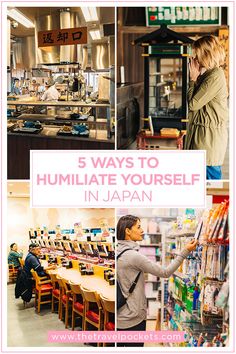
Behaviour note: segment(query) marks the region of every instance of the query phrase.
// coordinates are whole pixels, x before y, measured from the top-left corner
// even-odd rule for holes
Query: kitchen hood
[[[57,15],[55,12],[49,15],[37,17],[35,23],[35,36],[36,58],[36,65],[47,65],[72,64],[79,63],[82,69],[87,71],[108,69],[113,63],[109,62],[110,54],[108,37],[104,37],[102,40],[96,41],[92,41],[89,34],[89,29],[88,32],[88,43],[85,45],[68,45],[44,47],[38,48],[38,32],[45,30],[45,31],[58,29],[71,28],[86,26],[82,17],[81,11],[73,12],[68,9],[61,10],[57,10]],[[90,30],[93,27],[89,27]]]

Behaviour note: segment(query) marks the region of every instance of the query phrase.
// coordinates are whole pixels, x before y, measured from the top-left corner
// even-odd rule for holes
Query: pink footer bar
[[[109,343],[129,342],[160,343],[180,343],[185,341],[185,332],[179,331],[48,331],[48,342],[53,343],[87,343],[85,342],[94,343],[102,342]]]

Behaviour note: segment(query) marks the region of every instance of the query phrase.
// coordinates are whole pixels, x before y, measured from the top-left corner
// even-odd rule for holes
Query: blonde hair
[[[194,41],[192,46],[193,50],[193,54],[195,54],[196,59],[199,63],[200,67],[206,68],[207,70],[215,68],[224,65],[225,59],[225,51],[223,47],[220,43],[217,37],[216,37],[212,35],[208,35],[200,38],[198,40]]]

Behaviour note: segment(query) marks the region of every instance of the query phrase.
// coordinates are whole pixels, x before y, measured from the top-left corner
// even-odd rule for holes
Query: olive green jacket
[[[227,98],[228,94],[225,76],[222,68],[213,68],[215,69],[208,70],[198,78],[197,82],[190,81],[188,92],[188,104],[189,112],[188,117],[189,121],[187,129],[187,133],[185,141],[185,150],[206,150],[206,162],[207,166],[221,166],[223,163],[228,141],[228,109]]]

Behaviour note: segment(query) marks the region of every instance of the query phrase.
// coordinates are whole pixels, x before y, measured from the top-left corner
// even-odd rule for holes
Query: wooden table
[[[54,270],[50,270],[47,272],[52,272],[56,274],[70,282],[80,285],[90,290],[95,291],[105,297],[112,301],[115,301],[115,286],[113,285],[108,285],[110,284],[106,280],[99,276],[95,275],[81,275],[79,270],[77,269],[66,269],[65,267],[61,267]]]
[[[174,135],[168,136],[170,135],[163,136],[159,134],[155,133],[154,135],[147,135],[143,132],[139,132],[137,136],[137,149],[147,150],[164,149],[172,149],[173,151],[173,148],[162,146],[160,145],[160,141],[162,141],[165,139],[170,140],[174,140],[176,143],[176,149],[182,150],[183,148],[183,138],[185,135],[184,131],[180,133],[179,136],[172,136]],[[149,140],[153,140],[153,144],[148,141]]]

